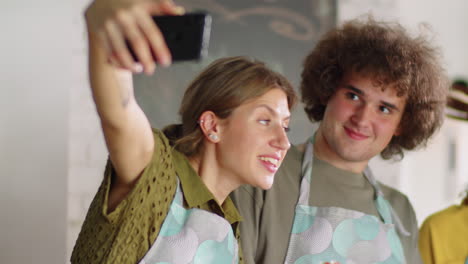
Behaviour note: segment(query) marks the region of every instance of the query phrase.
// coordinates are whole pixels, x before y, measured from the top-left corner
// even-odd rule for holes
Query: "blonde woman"
[[[270,70],[262,63],[241,57],[226,58],[215,61],[191,83],[185,93],[180,110],[182,124],[169,126],[163,132],[151,128],[147,118],[134,98],[131,77],[131,72],[153,73],[155,64],[149,55],[153,52],[160,64],[170,64],[170,55],[156,26],[150,23],[149,16],[155,14],[180,14],[181,8],[169,2],[154,3],[142,2],[130,7],[124,5],[117,7],[119,1],[101,1],[97,0],[85,12],[89,37],[89,71],[93,96],[101,122],[110,157],[103,181],[90,207],[72,255],[71,263],[238,263],[242,263],[242,254],[238,245],[239,235],[238,225],[241,217],[228,195],[242,184],[248,184],[266,189],[271,187],[274,176],[290,145],[286,134],[290,116],[290,109],[295,101],[294,90],[284,77]],[[142,64],[135,64],[125,47],[125,38],[131,42]]]

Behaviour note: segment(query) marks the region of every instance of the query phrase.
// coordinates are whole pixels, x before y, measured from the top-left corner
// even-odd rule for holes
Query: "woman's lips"
[[[269,172],[274,173],[278,170],[279,161],[280,160],[275,157],[276,158],[265,156],[260,156],[259,159],[262,164]]]

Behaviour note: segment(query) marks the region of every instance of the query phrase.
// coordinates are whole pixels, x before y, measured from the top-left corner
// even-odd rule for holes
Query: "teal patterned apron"
[[[376,196],[375,205],[383,222],[375,216],[347,209],[335,207],[319,207],[309,206],[309,194],[312,176],[313,146],[311,138],[307,145],[302,166],[302,176],[299,200],[295,210],[294,222],[285,263],[290,264],[368,264],[374,263],[391,264],[406,263],[402,246],[394,224],[403,235],[410,235],[404,228],[388,202],[385,198],[369,168],[363,172],[375,190]]]
[[[238,246],[230,224],[227,220],[213,213],[198,208],[186,209],[183,206],[183,192],[178,181],[177,191],[168,213],[155,242],[140,262],[140,264],[238,264]]]

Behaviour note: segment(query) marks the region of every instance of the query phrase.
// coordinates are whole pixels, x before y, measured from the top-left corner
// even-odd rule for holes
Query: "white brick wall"
[[[67,255],[69,260],[69,258],[89,206],[102,179],[102,175],[107,157],[107,152],[98,117],[93,103],[89,86],[87,70],[87,47],[85,26],[83,16],[83,11],[89,1],[87,0],[80,0],[74,2],[72,38],[73,52],[72,57],[73,61],[72,72],[73,79],[70,91],[69,134],[68,206],[67,235]]]
[[[69,94],[71,77],[71,43],[72,29],[70,16],[71,12],[71,5],[68,1],[54,0],[33,1],[29,0],[3,1],[0,10],[0,30],[1,34],[0,63],[0,195],[0,263],[29,263],[46,264],[64,263],[66,258],[66,225],[68,154],[68,124]]]

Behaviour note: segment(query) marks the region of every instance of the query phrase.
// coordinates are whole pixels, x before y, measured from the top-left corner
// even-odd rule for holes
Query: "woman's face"
[[[222,121],[220,126],[219,141],[216,145],[218,156],[218,162],[224,173],[240,184],[248,184],[265,189],[269,188],[273,185],[274,176],[280,165],[290,145],[288,138],[286,134],[289,125],[290,113],[286,94],[280,88],[274,88],[257,98],[248,101],[236,108],[228,118]]]

